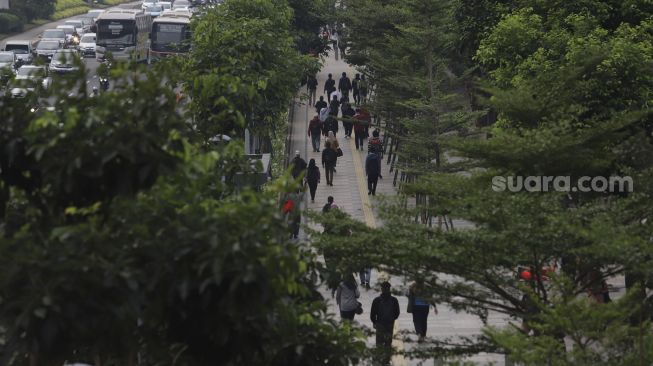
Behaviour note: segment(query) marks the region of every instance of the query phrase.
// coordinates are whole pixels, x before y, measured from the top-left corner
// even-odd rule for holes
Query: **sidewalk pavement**
[[[307,162],[313,157],[320,168],[322,178],[316,193],[315,203],[310,203],[308,192],[305,196],[304,209],[320,211],[330,195],[334,197],[334,201],[340,209],[371,227],[375,227],[380,223],[374,212],[375,197],[367,195],[367,182],[365,177],[364,166],[367,149],[367,140],[365,140],[365,151],[356,151],[354,139],[344,139],[344,128],[340,125],[337,137],[344,154],[338,161],[332,187],[326,185],[326,181],[321,164],[321,153],[313,152],[307,133],[308,121],[316,115],[314,107],[296,98],[291,151],[299,150],[301,155]],[[431,311],[428,320],[428,337],[441,339],[459,336],[470,336],[480,334],[483,323],[475,316],[456,312],[444,305],[439,305],[437,316]],[[397,296],[400,303],[401,314],[396,324],[395,331],[408,331],[412,334],[409,342],[404,342],[401,336],[396,336],[393,344],[396,348],[408,350],[417,346],[411,314],[406,313],[407,301],[406,296]],[[322,90],[328,73],[332,74],[337,84],[342,72],[346,72],[351,80],[357,71],[340,59],[336,61],[331,54],[318,76],[318,83],[317,97],[323,94]],[[356,318],[357,322],[371,329],[372,325],[369,316],[372,300],[380,293],[378,288],[379,272],[372,270],[372,289],[368,290],[361,288],[361,296],[359,300],[363,305],[364,313]],[[392,184],[392,176],[384,159],[382,169],[383,179],[380,179],[377,188],[377,195],[394,195],[396,191]],[[504,365],[504,355],[490,354],[480,354],[464,360],[478,364],[493,364],[497,366]],[[427,360],[422,363],[396,355],[393,359],[393,366],[434,365],[434,360]],[[490,314],[488,325],[505,325],[507,321],[502,314]],[[400,278],[390,278],[393,289],[406,288],[407,284]],[[340,314],[334,300],[331,299],[330,292],[326,288],[323,292],[325,298],[330,299],[330,308],[336,314]],[[374,346],[374,338],[367,340],[370,346]],[[324,143],[324,136],[321,141],[322,147]],[[305,94],[305,88],[299,94]]]

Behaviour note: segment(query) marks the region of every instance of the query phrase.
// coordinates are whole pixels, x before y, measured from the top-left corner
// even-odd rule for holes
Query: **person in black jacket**
[[[331,94],[336,91],[335,82],[336,81],[332,78],[332,74],[328,74],[328,78],[325,82],[324,89],[324,91],[327,96],[327,100],[331,100]]]
[[[329,107],[330,111],[330,114],[336,117],[338,116],[338,114],[340,107],[340,103],[337,97],[337,95],[334,95],[332,101],[331,99]]]
[[[346,72],[343,72],[338,84],[338,90],[342,93],[342,97],[349,101],[349,92],[352,88],[351,80],[347,77]]]
[[[323,135],[328,136],[328,131],[333,131],[334,135],[334,136],[338,134],[337,133],[339,128],[338,124],[338,120],[333,115],[329,115],[329,116],[325,121],[323,124]]]
[[[309,190],[311,198],[311,202],[314,203],[315,196],[317,187],[319,183],[321,178],[319,169],[316,165],[315,159],[310,159],[309,164],[307,169],[306,180]]]
[[[324,166],[327,185],[333,186],[333,176],[337,160],[337,152],[331,147],[331,143],[328,141],[326,141],[325,146],[322,152],[322,166]]]
[[[356,113],[349,102],[343,104],[341,109],[343,121],[342,123],[345,131],[345,138],[351,138],[353,127],[353,117]]]
[[[304,159],[301,158],[299,150],[295,151],[295,156],[291,163],[292,167],[291,173],[294,179],[295,178],[296,179],[304,174],[306,170],[307,166],[307,164]]]
[[[370,318],[376,330],[376,345],[379,351],[381,365],[389,365],[392,353],[392,343],[394,324],[395,320],[399,317],[400,311],[399,304],[397,298],[391,295],[390,288],[390,283],[384,281],[381,285],[382,294],[373,300],[370,314]]]
[[[314,106],[316,108],[316,112],[319,114],[322,109],[327,107],[328,105],[323,96],[320,96],[319,99]]]
[[[360,102],[360,92],[359,83],[361,79],[360,78],[360,74],[357,73],[354,80],[352,80],[352,92],[355,105],[359,106]]]
[[[316,77],[314,76],[309,76],[307,80],[307,90],[309,97],[309,102],[308,100],[309,105],[313,105],[316,101],[316,90],[318,85],[318,81]]]
[[[365,164],[365,169],[367,177],[368,187],[368,195],[375,195],[377,185],[380,174],[379,166],[380,166],[379,162],[379,158],[377,154],[373,153],[368,153]]]

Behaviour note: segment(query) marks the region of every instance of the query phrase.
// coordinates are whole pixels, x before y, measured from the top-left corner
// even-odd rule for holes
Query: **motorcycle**
[[[100,77],[99,80],[100,87],[103,92],[108,91],[109,87],[109,81],[107,77]]]

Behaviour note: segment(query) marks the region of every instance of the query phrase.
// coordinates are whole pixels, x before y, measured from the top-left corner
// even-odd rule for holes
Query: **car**
[[[15,98],[23,98],[27,96],[28,92],[34,92],[39,84],[46,89],[51,85],[51,80],[48,76],[46,66],[24,65],[17,70],[15,78],[10,84],[8,88],[11,96]]]
[[[51,41],[45,40],[47,41],[40,41],[36,48],[36,52],[37,58],[41,58],[49,61],[54,53],[59,49],[63,49],[63,45],[59,41],[55,40],[49,40]]]
[[[46,29],[40,36],[40,40],[43,41],[56,41],[60,42],[63,47],[66,43],[66,36],[65,32],[61,29]]]
[[[77,61],[78,57],[78,51],[71,49],[62,49],[56,51],[52,57],[49,68],[51,72],[59,73],[60,74],[74,72],[79,70],[79,65]]]
[[[183,0],[175,0],[173,3],[173,9],[179,7],[185,7],[189,8],[193,5],[189,2],[191,1]]]
[[[17,67],[18,60],[17,56],[14,52],[10,51],[4,51],[0,52],[0,68],[8,68],[14,71]]]
[[[144,0],[141,6],[141,10],[145,11],[148,7],[156,5],[157,2],[153,0]]]
[[[101,14],[106,10],[98,9],[92,9],[87,12],[87,14],[89,14],[93,16],[94,21],[96,21],[100,14]]]
[[[96,33],[85,33],[81,38],[78,47],[79,52],[81,53],[82,57],[89,56],[95,56],[96,38]]]
[[[161,6],[163,9],[163,11],[172,9],[172,2],[166,1],[160,1],[155,4]]]
[[[76,35],[78,35],[77,29],[72,25],[60,25],[55,28],[60,29],[62,29],[66,35],[66,41],[67,45],[76,44],[75,39],[74,39]]]
[[[145,9],[145,14],[149,14],[152,18],[157,17],[164,11],[163,7],[157,4],[149,7]]]
[[[33,54],[36,53],[32,42],[28,40],[12,40],[6,42],[3,51],[10,51],[16,54],[19,64],[31,64],[33,60]]]
[[[80,18],[78,19],[69,20],[65,21],[66,26],[67,25],[71,25],[75,27],[80,35],[84,33],[89,32],[91,27],[90,21],[87,19]]]

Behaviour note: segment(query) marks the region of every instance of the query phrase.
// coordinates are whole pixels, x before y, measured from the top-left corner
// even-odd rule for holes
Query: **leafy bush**
[[[55,7],[55,11],[58,12],[69,9],[84,6],[88,6],[86,1],[82,0],[58,0]]]
[[[90,8],[89,7],[84,5],[85,6],[79,6],[72,8],[66,9],[62,11],[56,11],[51,18],[54,20],[59,20],[65,18],[71,17],[79,14],[83,14],[87,12]]]
[[[0,33],[7,33],[18,32],[22,31],[23,24],[19,17],[13,14],[7,13],[0,13]]]

